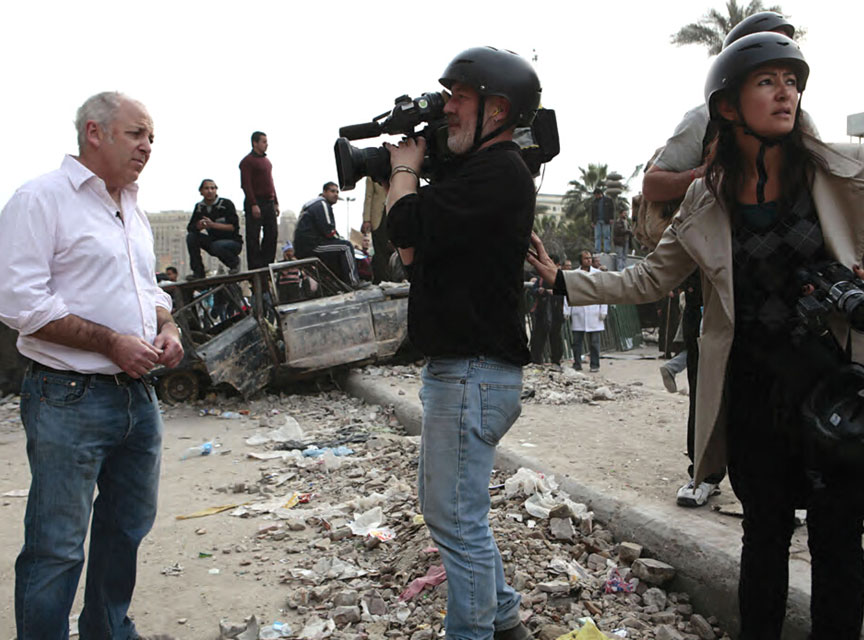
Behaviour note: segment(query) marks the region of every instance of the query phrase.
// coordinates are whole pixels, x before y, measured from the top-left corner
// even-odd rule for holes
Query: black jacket
[[[296,256],[300,258],[311,257],[314,249],[338,237],[331,205],[323,197],[322,195],[303,205],[294,233],[294,245]]]
[[[427,356],[495,356],[520,366],[530,361],[523,318],[519,311],[523,284],[522,272],[533,223],[535,200],[534,182],[515,143],[503,142],[469,155],[442,179],[420,189],[418,194],[401,198],[390,211],[387,221],[390,238],[398,248],[415,247],[415,259],[412,267],[408,319],[410,340]]]
[[[207,217],[214,222],[233,225],[234,231],[217,230],[212,228],[207,229],[207,234],[214,240],[233,240],[242,243],[242,237],[239,231],[239,219],[234,205],[230,200],[218,197],[208,213],[207,206],[203,201],[196,204],[186,230],[193,233],[200,232],[196,227],[197,222],[203,217]]]

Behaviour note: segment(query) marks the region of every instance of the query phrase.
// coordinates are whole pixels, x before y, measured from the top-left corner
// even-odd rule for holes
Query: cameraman
[[[529,126],[540,103],[540,83],[532,67],[518,55],[486,46],[465,50],[450,63],[439,81],[453,93],[444,110],[448,120],[448,148],[457,158],[444,177],[432,184],[417,188],[426,145],[423,138],[405,140],[397,146],[387,145],[392,168],[387,205],[389,235],[411,273],[408,322],[411,341],[428,358],[422,374],[423,425],[418,476],[420,506],[432,538],[438,545],[448,578],[447,638],[454,640],[522,640],[532,637],[519,618],[520,596],[505,582],[501,558],[488,522],[489,498],[488,487],[497,443],[519,416],[523,365],[530,361],[524,325],[519,314],[523,262],[529,245],[535,201],[534,182],[512,137],[515,126]]]

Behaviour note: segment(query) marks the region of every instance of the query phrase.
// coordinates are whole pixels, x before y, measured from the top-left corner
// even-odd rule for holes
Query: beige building
[[[181,279],[191,271],[186,243],[187,226],[193,213],[186,211],[163,211],[147,214],[153,233],[157,272],[162,272],[168,266],[176,266]],[[297,216],[291,211],[285,211],[280,215],[277,248],[277,260],[281,258],[281,247],[287,238],[292,240]],[[216,274],[220,270],[227,273],[227,268],[217,259],[202,250],[202,258],[208,275]],[[245,240],[245,222],[243,212],[238,211],[241,233]],[[247,265],[245,247],[241,254],[241,267],[244,271]]]
[[[564,195],[538,193],[536,197],[535,213],[541,215],[546,215],[563,216],[564,212]]]

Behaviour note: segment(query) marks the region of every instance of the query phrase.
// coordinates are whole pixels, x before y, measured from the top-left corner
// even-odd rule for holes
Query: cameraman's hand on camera
[[[391,167],[404,166],[408,167],[414,171],[419,175],[426,149],[426,140],[422,137],[416,138],[408,138],[404,139],[396,146],[385,142],[384,146],[390,152]],[[406,172],[408,177],[412,177],[410,173]],[[391,184],[393,177],[391,174]]]
[[[864,268],[857,264],[852,265],[852,269],[856,276],[860,279],[864,280]]]
[[[407,138],[403,140],[396,146],[385,142],[384,146],[390,154],[390,162],[392,170],[389,181],[387,201],[387,213],[389,213],[393,205],[404,196],[417,193],[419,186],[419,176],[426,149],[426,142],[423,137],[417,138]]]

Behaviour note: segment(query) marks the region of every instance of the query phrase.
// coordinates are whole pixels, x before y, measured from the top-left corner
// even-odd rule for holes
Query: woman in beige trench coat
[[[802,327],[795,309],[798,299],[812,290],[798,271],[834,260],[864,276],[859,266],[864,252],[864,146],[823,144],[799,130],[800,100],[810,70],[795,42],[774,32],[744,37],[717,56],[706,83],[706,102],[719,130],[716,152],[705,177],[693,182],[679,211],[657,247],[642,263],[617,273],[555,272],[538,237],[531,238],[537,254],[527,259],[572,305],[647,302],[659,299],[698,267],[702,274],[704,309],[696,403],[696,483],[728,464],[730,481],[744,508],[739,600],[742,638],[780,639],[788,587],[788,553],[796,508],[807,508],[812,568],[811,637],[859,639],[864,611],[864,556],[861,545],[864,498],[860,471],[843,468],[815,454],[808,443],[800,406],[816,382],[845,365],[847,340],[854,360],[862,361],[856,346],[859,336],[838,313],[827,319],[833,332],[821,336]]]

